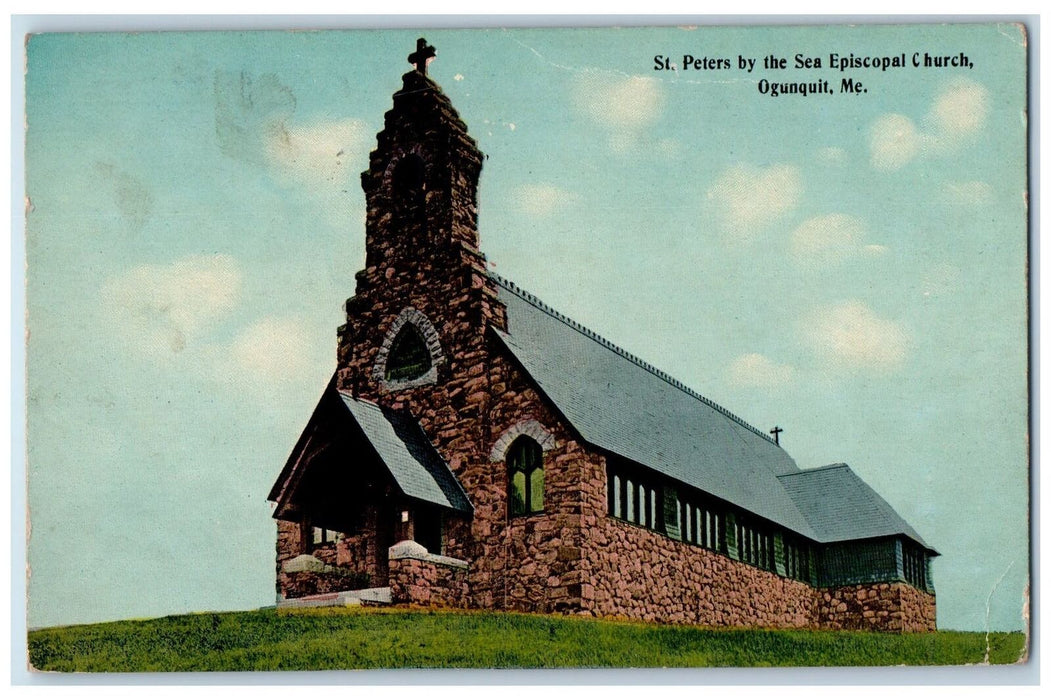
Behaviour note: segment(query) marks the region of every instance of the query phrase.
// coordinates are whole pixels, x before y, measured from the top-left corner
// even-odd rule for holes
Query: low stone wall
[[[747,565],[711,551],[674,540],[661,534],[614,520],[607,520],[604,525],[594,529],[586,557],[590,571],[589,582],[583,585],[582,609],[595,615],[620,617],[665,623],[683,623],[727,627],[799,628],[817,627],[814,620],[815,589],[804,583]]]
[[[790,579],[630,524],[610,520],[603,526],[592,529],[592,546],[586,549],[586,563],[591,573],[582,587],[582,610],[600,616],[619,617],[665,623],[681,623],[728,627],[797,628],[899,632],[936,631],[936,597],[902,582],[858,585],[829,589],[816,589],[805,583]]]
[[[468,607],[468,563],[462,560],[430,554],[423,546],[411,541],[403,541],[392,546],[389,551],[389,579],[391,602],[397,604],[411,604],[441,607]]]
[[[363,588],[364,578],[359,573],[329,564],[323,559],[311,554],[305,554],[283,561],[280,565],[278,576],[279,595],[281,599],[294,599],[313,595],[330,593]],[[330,558],[334,559],[334,552]]]
[[[861,630],[903,632],[926,632],[936,630],[934,596],[918,590],[905,583],[877,583],[855,585],[819,591],[819,601],[816,614],[822,628],[838,630]]]

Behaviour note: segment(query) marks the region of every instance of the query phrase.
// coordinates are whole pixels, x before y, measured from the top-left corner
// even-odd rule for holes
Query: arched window
[[[445,361],[438,333],[427,316],[415,308],[410,306],[403,309],[399,315],[392,321],[385,334],[383,342],[377,352],[372,369],[372,376],[384,390],[394,391],[437,382],[439,366]]]
[[[541,446],[533,439],[525,436],[521,436],[515,440],[507,451],[508,479],[508,507],[510,516],[515,516],[541,512],[544,506],[544,483],[543,454]]]
[[[431,355],[426,342],[418,329],[413,323],[405,323],[391,344],[383,377],[388,381],[405,381],[415,379],[422,376],[428,372],[432,366]]]

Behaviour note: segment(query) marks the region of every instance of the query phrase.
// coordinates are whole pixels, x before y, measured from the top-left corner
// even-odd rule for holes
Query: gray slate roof
[[[466,495],[448,466],[429,442],[420,426],[409,415],[381,408],[374,404],[356,399],[343,392],[339,392],[342,401],[405,495],[413,498],[460,511],[469,512],[473,509]]]
[[[904,534],[926,548],[931,549],[911,526],[881,497],[845,464],[836,464],[780,476],[780,481],[806,517],[820,542],[830,542]]]
[[[903,535],[934,551],[876,492],[843,464],[801,471],[793,459],[764,433],[667,375],[557,312],[508,281],[493,275],[507,309],[508,332],[495,332],[544,393],[586,441],[719,498],[820,543],[875,537]]]
[[[658,370],[646,364],[546,306],[511,283],[493,275],[500,288],[500,298],[507,306],[508,332],[496,331],[503,342],[541,389],[587,442],[639,463],[810,538],[815,538],[812,528],[777,477],[800,472],[792,457],[758,430]]]

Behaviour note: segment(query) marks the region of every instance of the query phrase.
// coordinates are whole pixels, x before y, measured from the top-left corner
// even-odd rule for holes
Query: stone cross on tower
[[[414,65],[417,71],[423,75],[427,75],[427,63],[437,55],[434,47],[427,44],[426,39],[421,37],[417,41],[416,51],[408,56],[408,62]]]

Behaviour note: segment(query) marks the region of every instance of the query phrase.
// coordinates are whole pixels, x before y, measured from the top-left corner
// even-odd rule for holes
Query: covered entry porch
[[[388,410],[338,391],[333,380],[325,391],[269,496],[276,504],[273,516],[278,522],[278,601],[370,588],[390,586],[390,548],[399,542],[415,542],[424,553],[441,558],[452,534],[469,528],[472,506],[448,466],[426,438],[418,424],[408,413]]]

